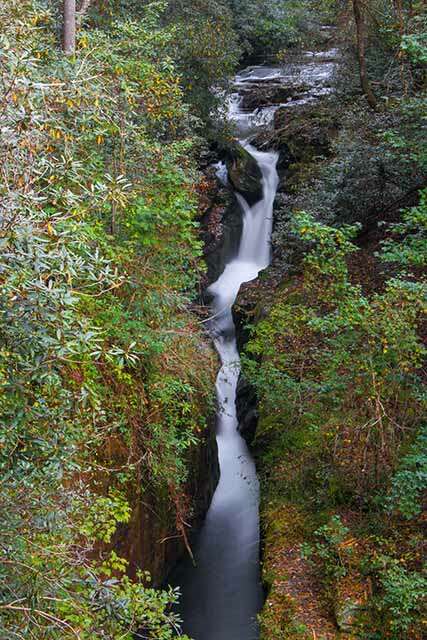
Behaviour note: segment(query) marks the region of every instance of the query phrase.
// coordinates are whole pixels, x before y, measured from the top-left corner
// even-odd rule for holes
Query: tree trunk
[[[406,58],[404,50],[400,49],[398,54],[402,87],[404,95],[407,95],[408,91],[408,85],[407,72],[410,68],[406,69]],[[405,24],[403,6],[402,0],[394,0],[395,10],[399,26],[399,32],[401,45],[405,34]]]
[[[356,27],[357,43],[360,78],[360,80],[362,89],[370,106],[376,111],[378,107],[378,102],[372,90],[367,73],[366,64],[365,48],[366,38],[366,29],[361,0],[353,0],[354,15]]]
[[[73,55],[75,51],[76,39],[76,0],[64,0],[63,7],[63,50],[66,56]]]

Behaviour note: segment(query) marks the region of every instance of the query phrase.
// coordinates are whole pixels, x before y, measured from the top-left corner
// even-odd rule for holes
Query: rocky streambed
[[[315,155],[327,154],[337,129],[337,123],[334,117],[322,108],[329,97],[333,96],[336,75],[340,59],[340,50],[333,45],[334,27],[325,27],[324,32],[326,44],[323,51],[301,51],[286,55],[286,60],[274,64],[249,66],[239,72],[233,82],[227,104],[230,121],[235,123],[241,135],[247,137],[255,147],[261,150],[274,150],[279,152],[278,168],[280,177],[279,192],[286,192],[293,179],[297,164],[308,160]],[[236,191],[242,194],[250,204],[260,198],[260,176],[258,168],[252,157],[237,143],[222,151],[221,160],[207,171],[208,178],[213,180],[209,203],[202,221],[206,251],[209,281],[215,280],[223,270],[227,257],[237,252],[238,244],[242,229],[242,216],[234,195]]]
[[[332,48],[326,51],[318,52],[307,51],[288,56],[286,62],[273,66],[269,65],[251,66],[241,72],[236,79],[235,86],[239,91],[230,97],[231,108],[237,104],[240,112],[237,117],[241,122],[244,118],[242,110],[250,115],[255,109],[257,113],[255,120],[251,117],[251,125],[257,128],[267,126],[274,123],[275,114],[282,109],[292,109],[318,101],[323,96],[330,95],[333,91],[333,80],[340,53],[338,48]]]

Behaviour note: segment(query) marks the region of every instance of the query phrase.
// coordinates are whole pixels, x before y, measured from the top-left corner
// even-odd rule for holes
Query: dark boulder
[[[254,387],[241,375],[238,382],[236,393],[236,407],[238,423],[238,431],[249,445],[252,442],[255,436],[259,416],[257,408],[257,399]]]
[[[279,109],[275,114],[274,125],[274,137],[276,148],[280,149],[284,148],[299,162],[307,162],[318,156],[328,157],[331,153],[333,140],[335,139],[339,126],[338,120],[325,105],[309,104],[295,111],[284,108]]]
[[[263,195],[262,176],[260,169],[255,159],[241,145],[237,144],[228,151],[228,156],[226,161],[228,172],[229,181],[232,187],[245,198],[249,205],[252,206],[261,199]]]
[[[245,109],[250,110],[254,110],[270,106],[283,104],[299,98],[307,93],[309,87],[304,84],[289,85],[279,84],[272,84],[269,86],[256,84],[243,93],[241,106]]]

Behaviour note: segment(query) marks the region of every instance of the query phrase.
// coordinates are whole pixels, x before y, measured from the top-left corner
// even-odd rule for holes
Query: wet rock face
[[[239,424],[238,431],[248,444],[251,444],[255,436],[258,423],[259,415],[257,407],[257,399],[254,387],[241,375],[238,382],[236,397],[236,403],[237,417]]]
[[[262,198],[262,175],[257,163],[251,155],[240,145],[234,144],[225,153],[225,162],[211,164],[205,171],[205,175],[210,187],[204,197],[201,209],[201,234],[204,245],[204,257],[207,267],[207,283],[211,283],[217,280],[224,270],[226,263],[237,255],[239,247],[243,224],[242,211],[234,193],[234,189],[243,196],[250,205],[254,204]],[[204,302],[209,305],[209,299],[205,296]]]
[[[240,239],[242,231],[242,216],[240,208],[234,197],[229,204],[220,214],[220,218],[216,223],[218,230],[216,237],[209,242],[205,244],[205,260],[208,268],[207,277],[208,282],[214,282],[221,275],[230,256],[234,257],[238,251]],[[206,299],[204,303],[208,304],[210,300]]]
[[[214,162],[204,169],[203,191],[199,194],[199,202],[201,238],[204,246],[204,257],[207,267],[207,274],[203,285],[213,282],[220,276],[224,269],[227,259],[237,254],[242,228],[242,217],[239,205],[229,185],[226,167],[224,162],[218,162],[218,155],[211,158]]]
[[[192,499],[192,506],[191,525],[193,529],[197,529],[203,521],[218,483],[220,474],[218,455],[218,447],[216,439],[216,416],[212,415],[208,420],[206,433],[199,446],[193,447],[188,467],[189,467],[190,473],[186,488],[186,492]]]
[[[131,522],[120,529],[114,542],[114,547],[117,553],[129,561],[129,574],[134,577],[139,569],[150,571],[154,586],[161,585],[177,561],[186,551],[184,541],[176,529],[176,521],[175,508],[167,488],[152,488],[148,485],[136,488],[134,495],[129,498],[133,508]],[[215,435],[215,417],[210,417],[205,434],[193,448],[188,461],[189,477],[184,491],[185,495],[190,496],[189,538],[192,530],[196,530],[204,519],[219,479],[218,451]]]
[[[302,83],[294,85],[284,85],[280,83],[272,83],[268,84],[264,82],[254,84],[242,94],[242,108],[253,111],[253,110],[281,104],[290,101],[302,98],[307,92],[309,88],[306,84]]]
[[[229,181],[232,187],[245,198],[251,207],[263,197],[262,186],[262,175],[259,166],[253,157],[241,146],[238,145],[230,150],[226,161]]]

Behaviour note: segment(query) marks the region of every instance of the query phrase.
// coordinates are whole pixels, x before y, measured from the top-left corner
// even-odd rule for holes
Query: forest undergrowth
[[[244,357],[245,376],[254,384],[259,404],[259,422],[254,444],[261,477],[264,538],[263,572],[269,594],[261,618],[262,639],[307,638],[419,639],[425,636],[425,563],[426,431],[426,264],[427,258],[425,57],[426,53],[425,12],[420,4],[368,2],[364,7],[366,69],[377,103],[370,106],[359,76],[360,52],[352,8],[344,3],[336,7],[334,36],[328,46],[339,47],[340,58],[334,84],[334,95],[290,113],[286,108],[276,114],[274,131],[259,140],[274,145],[286,160],[276,204],[272,267],[261,278],[259,293],[250,293],[255,320]]]

